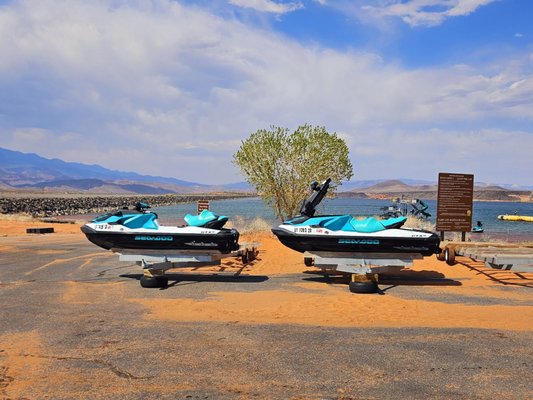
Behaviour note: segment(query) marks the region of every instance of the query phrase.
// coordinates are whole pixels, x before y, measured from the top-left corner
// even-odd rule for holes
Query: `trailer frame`
[[[230,257],[236,257],[245,265],[254,260],[257,256],[257,243],[241,244],[238,250],[227,253],[222,253],[216,250],[141,250],[143,251],[128,249],[110,249],[115,253],[119,255],[119,261],[128,262],[134,262],[143,268],[143,275],[140,280],[140,285],[145,288],[160,288],[168,286],[168,277],[164,274],[167,270],[172,269],[185,268],[201,266],[209,266],[220,265],[222,259]]]
[[[304,254],[304,264],[307,266],[314,266],[323,270],[324,273],[339,273],[343,275],[350,276],[349,290],[353,293],[375,293],[379,291],[378,281],[380,273],[390,272],[392,269],[397,270],[405,267],[412,266],[415,259],[423,259],[422,255],[418,253],[369,253],[355,252],[351,253],[339,252],[306,251]]]

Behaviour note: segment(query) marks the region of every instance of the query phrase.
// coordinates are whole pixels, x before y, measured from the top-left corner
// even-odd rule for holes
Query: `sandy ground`
[[[68,223],[46,223],[38,220],[23,216],[0,215],[0,237],[19,235],[26,235],[26,228],[38,228],[53,227],[55,233],[64,234],[82,234],[80,230],[81,223],[74,224]]]
[[[0,324],[0,398],[206,398],[378,398],[490,398],[494,393],[503,398],[526,398],[533,393],[533,386],[524,377],[533,374],[533,354],[523,351],[521,338],[533,338],[533,274],[489,269],[479,262],[459,257],[459,265],[451,267],[433,257],[415,261],[414,266],[380,276],[381,295],[355,295],[348,291],[345,278],[321,276],[317,269],[304,267],[301,254],[284,247],[269,233],[242,234],[241,243],[260,243],[258,258],[245,266],[236,258],[225,258],[221,265],[170,271],[170,288],[164,291],[142,289],[131,280],[138,278],[139,269],[135,266],[123,267],[116,260],[116,256],[89,244],[76,224],[47,224],[29,220],[5,220],[0,229],[0,294],[6,302]],[[454,353],[437,379],[431,377],[436,365],[419,377],[409,377],[424,387],[399,386],[397,394],[386,392],[388,386],[404,384],[394,380],[394,366],[383,366],[381,360],[367,360],[362,364],[337,352],[341,348],[352,348],[370,333],[379,347],[421,345],[417,363],[426,365],[435,346],[443,346],[443,354]],[[158,362],[174,379],[183,364],[187,365],[188,378],[180,373],[178,383],[161,385],[145,377],[151,374],[140,354],[133,360],[123,358],[125,346],[152,360],[146,344],[154,341],[173,347],[187,345],[174,357],[169,354]],[[470,357],[478,360],[481,368],[497,368],[497,360],[490,358],[490,367],[481,362],[481,353],[491,358],[504,352],[501,342],[482,339],[485,331],[501,339],[512,337],[505,358],[515,352],[516,363],[502,371],[491,370],[483,374],[461,371],[472,379],[463,392],[461,376],[451,372],[458,356],[463,364]],[[296,371],[298,362],[310,366],[318,359],[326,366],[332,356],[346,369],[332,374],[322,370],[323,386],[305,381],[306,373]],[[271,371],[246,372],[247,364],[257,345],[279,347],[275,364],[269,357],[259,362],[274,363]],[[349,383],[356,363],[359,374],[377,380],[372,384],[367,382],[368,390],[376,389],[381,395],[369,395],[364,384],[355,387]],[[27,235],[26,227],[53,226],[56,233],[49,235]],[[447,396],[431,390],[432,379],[449,380]],[[204,362],[203,348],[214,350],[208,355],[214,364],[209,367],[191,361],[189,351]],[[414,362],[401,346],[396,362],[404,368]],[[312,355],[294,354],[299,338],[314,350]],[[479,350],[462,358],[460,347],[465,343]],[[219,378],[206,389],[201,382],[210,374]],[[249,379],[241,384],[227,377],[242,373]],[[31,254],[38,262],[19,262],[21,254]],[[268,373],[284,376],[285,387]],[[41,299],[34,304],[26,302],[25,295]],[[231,370],[210,370],[226,364],[231,366]],[[190,326],[202,333],[191,338]],[[225,339],[211,339],[216,331]],[[177,340],[166,342],[164,338],[174,335]],[[516,392],[508,391],[507,385],[514,385]],[[328,332],[328,345],[323,339],[324,332]],[[235,358],[232,364],[222,353]],[[90,394],[90,388],[96,388],[100,392]],[[391,344],[388,335],[397,335]],[[81,334],[76,326],[86,326]],[[405,331],[410,339],[403,343]],[[220,341],[228,341],[228,349]]]
[[[529,305],[481,305],[451,304],[386,296],[357,296],[357,302],[353,301],[353,294],[347,291],[338,291],[339,287],[346,287],[346,280],[339,276],[336,283],[325,285],[321,282],[300,282],[292,285],[306,290],[299,292],[288,286],[286,290],[266,291],[256,291],[252,293],[213,292],[208,300],[200,301],[185,299],[167,299],[161,300],[131,299],[150,310],[150,318],[157,320],[199,321],[237,321],[248,323],[283,323],[345,327],[353,326],[380,327],[460,327],[494,329],[533,330],[533,308]],[[452,295],[513,299],[520,302],[524,295],[500,291],[502,285],[518,285],[533,288],[533,274],[486,269],[482,263],[462,258],[463,268],[453,268],[433,257],[427,257],[422,260],[415,260],[414,265],[393,274],[395,279],[413,280],[435,279],[441,293]],[[259,238],[261,244],[258,261],[243,271],[267,275],[308,273],[318,275],[319,269],[303,267],[302,255],[284,247],[271,235],[265,235]],[[382,275],[382,288],[393,282],[388,275]]]
[[[192,299],[130,299],[147,308],[149,318],[156,320],[199,321],[238,321],[246,323],[286,323],[346,327],[351,326],[394,327],[464,327],[494,329],[533,330],[533,309],[528,305],[478,305],[451,304],[400,298],[393,296],[358,296],[357,302],[353,302],[353,294],[337,289],[341,286],[346,286],[346,279],[339,277],[330,286],[319,282],[301,282],[293,285],[306,291],[295,291],[290,286],[286,290],[268,291],[256,291],[252,293],[234,292],[211,292],[210,298],[203,301]],[[533,288],[533,274],[497,270],[486,268],[483,263],[460,257],[462,268],[453,268],[433,257],[427,257],[422,260],[415,260],[413,267],[395,270],[394,278],[407,280],[434,279],[440,293],[474,297],[506,298],[520,301],[523,295],[501,291],[502,286],[516,285]],[[318,275],[320,270],[303,266],[302,255],[283,246],[272,234],[258,232],[241,235],[241,244],[258,245],[259,254],[256,261],[244,266],[234,259],[223,260],[221,266],[183,269],[179,272],[197,272],[208,274],[221,272],[239,274],[253,273],[267,276],[305,273]],[[34,221],[5,221],[0,231],[0,236],[40,236],[25,234],[26,227],[53,226],[57,234],[70,234],[83,237],[79,224],[50,224]],[[382,287],[391,282],[387,273],[381,276]],[[53,266],[54,261],[38,268],[30,273]],[[50,250],[42,249],[39,254],[48,254]],[[93,260],[82,256],[86,264]],[[319,313],[315,304],[323,304]]]

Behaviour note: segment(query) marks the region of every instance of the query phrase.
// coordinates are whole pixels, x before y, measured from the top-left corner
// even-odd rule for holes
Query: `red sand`
[[[135,298],[130,301],[146,306],[149,318],[157,320],[196,321],[229,321],[256,324],[298,324],[346,327],[454,327],[521,330],[533,330],[533,307],[525,305],[472,305],[402,298],[389,289],[385,296],[373,295],[354,295],[348,291],[346,283],[329,284],[302,280],[296,284],[288,285],[285,290],[245,292],[212,292],[210,298],[203,300],[179,299],[157,299]],[[533,274],[487,269],[481,264],[467,259],[459,258],[464,263],[451,267],[433,257],[427,257],[422,260],[417,260],[412,267],[401,270],[395,275],[402,277],[432,278],[439,277],[454,280],[459,286],[428,286],[423,290],[438,294],[447,294],[460,296],[504,298],[527,302],[533,301],[533,294],[498,290],[503,284],[533,287]],[[263,234],[259,239],[261,243],[258,259],[243,269],[242,273],[272,276],[318,270],[304,266],[302,255],[283,246],[271,234]],[[222,266],[200,269],[207,272],[238,270],[243,267],[233,261],[224,261]],[[296,289],[310,289],[307,293]],[[419,289],[413,287],[413,292]]]
[[[29,220],[21,218],[17,218],[16,216],[4,216],[0,221],[0,237],[4,236],[27,235],[31,235],[26,233],[26,228],[34,228],[53,227],[55,233],[64,234],[81,234],[80,228],[82,224],[60,223],[47,223],[36,220]]]
[[[394,289],[388,290],[384,296],[374,295],[354,295],[348,291],[346,283],[329,284],[303,280],[295,284],[288,285],[283,290],[246,292],[212,292],[207,300],[131,298],[132,302],[146,305],[148,318],[159,320],[194,321],[237,321],[242,323],[265,324],[272,323],[322,325],[345,327],[465,327],[495,329],[533,330],[533,307],[519,303],[530,304],[533,299],[533,291],[501,291],[502,284],[510,287],[525,286],[533,288],[533,273],[517,273],[486,268],[482,263],[459,257],[460,263],[453,267],[438,261],[434,256],[416,261],[413,267],[397,271],[396,277],[417,277],[417,287],[413,287],[413,297],[405,298],[395,294]],[[242,235],[241,242],[260,242],[258,258],[244,267],[236,258],[224,259],[220,266],[188,269],[196,273],[231,272],[243,274],[275,276],[282,274],[299,274],[305,271],[319,271],[304,266],[302,255],[285,247],[270,233]],[[425,300],[428,296],[416,300],[416,294],[422,286],[424,293],[443,295],[516,300],[519,305],[476,305]],[[33,236],[24,234],[27,226],[51,225],[32,221],[4,221],[0,235],[23,235],[27,238]],[[75,291],[81,291],[83,286],[69,287],[65,301],[89,302],[90,298]],[[52,224],[58,233],[82,235],[77,224]],[[455,281],[456,285],[423,285],[424,278],[445,278]],[[87,263],[87,256],[80,257],[80,264]],[[42,269],[51,266],[53,262],[38,267]],[[111,291],[117,290],[119,285],[107,288]],[[4,246],[3,251],[11,250]],[[43,254],[49,251],[43,248]]]

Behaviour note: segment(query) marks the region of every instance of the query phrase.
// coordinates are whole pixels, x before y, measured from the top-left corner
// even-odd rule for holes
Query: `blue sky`
[[[244,179],[230,161],[240,142],[252,132],[275,124],[293,129],[305,122],[322,126],[341,135],[347,142],[354,167],[354,180],[401,177],[436,180],[439,172],[473,173],[480,182],[533,185],[533,1],[525,0],[309,0],[280,1],[262,0],[140,1],[112,0],[76,1],[42,0],[38,1],[0,1],[0,147],[103,166],[206,183],[227,183]]]
[[[525,44],[531,43],[530,39],[533,32],[533,2],[521,0],[504,0],[490,3],[477,9],[471,14],[448,18],[435,25],[420,24],[410,25],[398,17],[390,17],[376,25],[346,14],[339,10],[325,7],[316,2],[305,3],[309,6],[273,21],[273,27],[303,42],[311,43],[315,42],[321,45],[342,50],[358,48],[377,53],[390,62],[398,62],[407,67],[413,68],[455,64],[460,63],[479,64],[498,56],[503,51],[509,55],[522,52]]]

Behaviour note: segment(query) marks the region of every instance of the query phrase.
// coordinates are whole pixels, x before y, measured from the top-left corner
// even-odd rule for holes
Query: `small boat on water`
[[[383,219],[396,218],[403,216],[407,216],[411,215],[421,219],[428,219],[432,215],[426,211],[429,207],[426,203],[419,199],[408,200],[401,198],[393,198],[390,206],[380,207],[384,212],[379,216]]]
[[[499,215],[498,218],[499,220],[512,221],[518,221],[529,222],[533,222],[533,216],[513,215]]]
[[[473,234],[474,233],[482,233],[484,230],[483,225],[481,221],[477,221],[476,227],[475,225],[472,229]]]

